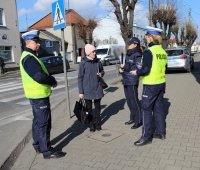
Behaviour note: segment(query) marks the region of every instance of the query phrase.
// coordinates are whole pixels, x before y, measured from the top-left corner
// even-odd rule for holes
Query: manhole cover
[[[88,138],[96,140],[107,143],[108,142],[109,142],[121,136],[122,135],[124,134],[119,132],[103,129],[105,130],[101,130],[100,132],[92,134],[93,135],[88,136]]]
[[[105,133],[101,135],[103,136],[101,137],[108,137],[112,135],[109,133]]]

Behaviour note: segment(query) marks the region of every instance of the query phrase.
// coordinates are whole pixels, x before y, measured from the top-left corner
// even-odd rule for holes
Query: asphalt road
[[[7,79],[3,78],[0,82],[0,127],[7,124],[17,120],[19,117],[24,116],[24,117],[31,116],[30,114],[30,110],[31,110],[29,102],[24,96],[21,79],[20,75],[16,77],[11,77]],[[66,94],[65,87],[66,87],[64,73],[60,74],[58,74],[54,75],[57,81],[58,81],[58,85],[56,88],[52,89],[52,94],[50,98],[52,103],[53,102],[57,100],[57,99]],[[69,92],[75,90],[77,90],[77,76],[78,72],[79,71],[75,70],[67,73],[68,80],[68,84]],[[108,66],[104,67],[106,73],[105,75],[105,79],[108,83],[114,79],[117,78],[116,66],[114,65],[110,65],[112,66]]]

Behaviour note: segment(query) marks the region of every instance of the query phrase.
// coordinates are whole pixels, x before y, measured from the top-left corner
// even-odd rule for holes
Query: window
[[[0,8],[0,26],[5,26],[5,19],[4,12],[2,8]]]
[[[46,40],[45,43],[46,47],[53,47],[53,42],[48,40]]]
[[[6,62],[11,62],[12,60],[12,47],[8,46],[0,46],[0,55],[4,60]]]

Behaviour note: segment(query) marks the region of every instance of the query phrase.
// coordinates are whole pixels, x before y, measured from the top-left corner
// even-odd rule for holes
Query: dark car
[[[63,73],[64,72],[63,67],[63,57],[61,56],[46,56],[48,57],[43,57],[39,59],[43,62],[47,69],[50,75],[51,73],[51,75],[54,74]],[[69,61],[66,58],[66,68],[67,70],[70,69]]]

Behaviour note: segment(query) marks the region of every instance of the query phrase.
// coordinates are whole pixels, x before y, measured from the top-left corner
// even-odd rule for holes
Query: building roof
[[[81,22],[85,25],[88,25],[88,21],[78,14],[78,13],[71,9],[65,11],[67,25],[75,25],[80,22]],[[53,27],[52,20],[52,13],[50,13],[48,14],[35,23],[29,27],[29,30],[35,29],[39,29],[39,30],[48,28],[52,28]]]

